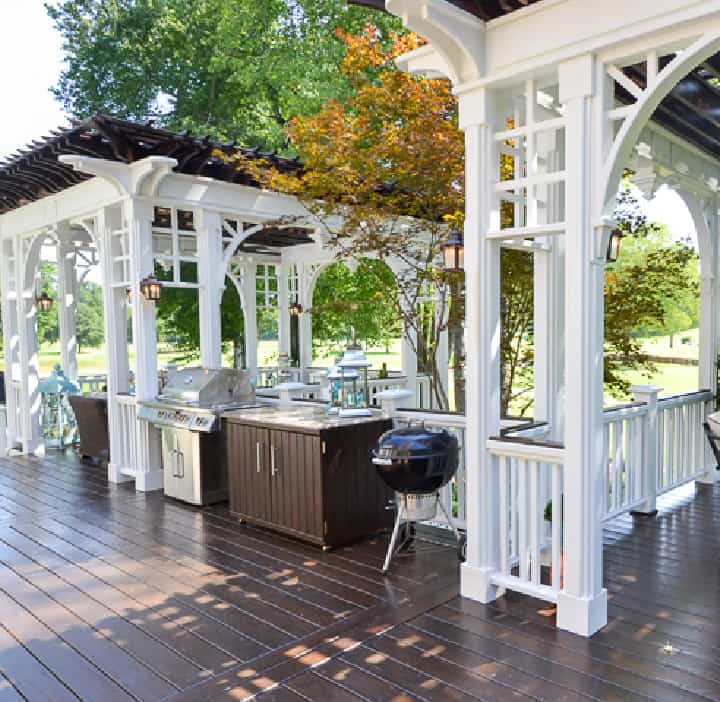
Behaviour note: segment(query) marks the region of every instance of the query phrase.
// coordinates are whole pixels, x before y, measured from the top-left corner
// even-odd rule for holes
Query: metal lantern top
[[[43,394],[51,395],[64,394],[78,394],[80,390],[79,386],[67,378],[64,373],[59,364],[55,364],[52,373],[46,378],[40,381],[39,386],[39,391]]]

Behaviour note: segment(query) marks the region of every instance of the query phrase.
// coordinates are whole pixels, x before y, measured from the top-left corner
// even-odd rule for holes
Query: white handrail
[[[508,439],[489,439],[485,445],[496,462],[498,477],[497,501],[499,510],[498,543],[500,558],[497,571],[491,575],[491,580],[496,586],[555,602],[562,587],[564,560],[562,548],[563,534],[563,477],[565,450],[562,446],[528,440]],[[550,505],[551,521],[549,527],[545,520],[546,505]],[[548,578],[543,569],[549,567]]]

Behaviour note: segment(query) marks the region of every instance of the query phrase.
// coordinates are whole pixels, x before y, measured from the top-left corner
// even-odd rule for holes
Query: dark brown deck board
[[[41,459],[0,459],[0,702],[60,700],[170,702],[217,702],[251,698],[263,702],[516,700],[646,702],[698,702],[720,699],[720,575],[716,555],[720,548],[720,489],[688,487],[660,498],[657,518],[617,517],[604,528],[605,580],[609,593],[609,625],[589,641],[555,630],[552,607],[515,594],[486,606],[457,598],[457,564],[451,548],[425,552],[397,560],[388,579],[379,573],[387,541],[383,535],[329,553],[237,522],[223,505],[203,510],[107,483],[104,468],[82,465],[69,453]],[[670,657],[662,652],[668,640],[675,647]]]

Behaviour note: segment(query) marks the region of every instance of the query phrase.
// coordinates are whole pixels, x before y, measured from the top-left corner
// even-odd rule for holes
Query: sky
[[[38,139],[49,131],[68,122],[61,106],[48,91],[56,83],[62,67],[63,55],[60,36],[54,29],[45,11],[43,0],[0,0],[0,76],[5,109],[0,110],[0,157],[8,155],[34,139]],[[687,209],[678,195],[666,188],[661,188],[655,198],[644,206],[650,220],[665,223],[676,238],[694,236],[694,225]]]
[[[60,73],[63,56],[60,36],[54,29],[45,11],[42,0],[0,0],[0,76],[3,98],[3,108],[0,112],[0,156],[6,156],[31,141],[47,134],[49,130],[66,124],[67,120],[60,105],[48,91],[54,85]]]

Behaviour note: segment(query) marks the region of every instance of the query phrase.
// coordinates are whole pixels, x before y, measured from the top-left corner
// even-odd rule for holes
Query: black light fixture
[[[290,311],[291,315],[295,316],[299,316],[303,312],[303,308],[301,304],[300,303],[296,301],[290,305]]]
[[[462,236],[460,232],[457,228],[453,228],[448,239],[443,243],[441,248],[443,256],[444,270],[452,272],[461,272],[464,268],[464,244]]]
[[[49,312],[52,308],[54,302],[52,297],[50,297],[46,291],[44,291],[36,297],[36,303],[41,312]]]
[[[611,233],[609,238],[607,251],[606,254],[606,261],[609,263],[613,263],[617,261],[619,256],[621,241],[623,237],[622,231],[618,229],[614,229]]]
[[[162,283],[153,276],[148,276],[140,282],[140,290],[147,301],[156,301],[160,299],[162,288]]]

